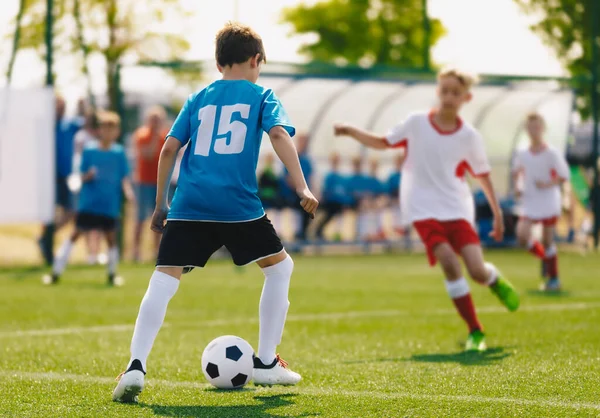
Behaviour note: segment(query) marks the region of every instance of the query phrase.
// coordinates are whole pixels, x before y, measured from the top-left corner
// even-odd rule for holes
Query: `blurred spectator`
[[[334,217],[341,215],[346,207],[350,207],[353,203],[353,199],[348,188],[349,184],[348,177],[339,173],[340,156],[336,152],[330,156],[330,171],[325,178],[322,189],[322,199],[320,207],[323,216],[319,218],[316,224],[316,237],[323,240],[323,231],[326,226]],[[338,222],[337,229],[334,235],[334,240],[341,241],[341,226]],[[340,216],[338,220],[342,220]]]
[[[269,217],[273,224],[275,229],[278,230],[279,224],[279,214],[277,213],[282,207],[280,191],[280,182],[278,177],[275,172],[274,167],[275,159],[273,153],[268,153],[264,159],[264,167],[259,176],[258,184],[259,190],[259,196],[265,209],[270,212]]]
[[[393,217],[393,225],[395,232],[401,235],[405,235],[408,231],[404,228],[401,216],[400,187],[402,176],[401,171],[407,155],[403,153],[398,155],[394,161],[394,169],[386,181],[386,188],[388,196],[390,200],[389,204],[392,209]]]
[[[166,113],[163,107],[157,106],[149,110],[144,124],[133,133],[133,142],[135,150],[136,166],[135,176],[136,190],[137,212],[133,244],[133,257],[135,261],[140,261],[141,253],[140,247],[144,222],[151,217],[155,206],[157,187],[157,172],[160,153],[168,130],[166,126]],[[153,231],[154,251],[157,252],[161,236]]]
[[[300,200],[292,185],[292,181],[287,170],[284,170],[283,178],[281,182],[281,195],[284,202],[284,206],[293,209],[296,214],[300,217],[300,224],[295,235],[296,239],[305,240],[310,216],[308,213],[301,209],[299,204]],[[311,188],[311,179],[313,171],[311,160],[307,152],[308,144],[310,138],[306,133],[297,134],[296,141],[296,147],[298,152],[300,164],[304,174],[308,187]]]
[[[356,238],[359,239],[366,237],[368,226],[368,218],[366,210],[368,204],[367,200],[370,193],[371,182],[368,176],[363,173],[363,158],[359,156],[352,158],[352,164],[353,174],[348,178],[349,186],[349,190],[352,201],[351,208],[355,210],[357,215],[356,234]]]
[[[56,160],[55,167],[55,188],[56,204],[59,208],[59,212],[54,221],[43,226],[42,233],[38,241],[43,257],[47,265],[51,265],[53,261],[53,254],[54,234],[69,222],[73,217],[73,209],[72,194],[68,186],[68,178],[72,172],[74,149],[74,136],[81,126],[80,121],[71,120],[65,117],[66,104],[63,96],[57,95],[55,103],[55,115],[56,119],[55,132],[55,156]]]
[[[378,179],[379,164],[378,160],[374,159],[370,161],[369,169],[369,173],[366,177],[366,185],[367,189],[365,197],[363,198],[364,202],[366,220],[367,224],[364,233],[367,240],[372,241],[376,241],[385,239],[385,234],[383,228],[383,210],[385,203],[382,199],[385,195],[386,190],[384,184]]]

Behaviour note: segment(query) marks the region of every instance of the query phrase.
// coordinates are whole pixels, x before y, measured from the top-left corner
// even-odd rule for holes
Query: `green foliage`
[[[368,67],[374,65],[385,65],[401,67],[420,67],[424,66],[423,47],[427,35],[423,28],[422,7],[422,0],[325,0],[310,6],[303,4],[283,10],[282,20],[292,25],[294,34],[317,34],[315,41],[305,44],[299,51],[313,60],[341,64],[354,64]],[[443,35],[445,31],[440,21],[436,19],[430,19],[430,45],[434,45]]]
[[[179,5],[179,0],[146,0],[142,2],[134,0],[54,0],[54,49],[56,58],[71,56],[78,57],[83,74],[88,72],[85,67],[88,55],[100,54],[106,59],[107,79],[111,108],[116,108],[116,90],[114,84],[115,72],[120,63],[133,63],[140,60],[168,60],[181,59],[190,46],[182,36],[173,33],[173,26],[165,27],[165,20],[172,21],[186,17],[186,13]],[[45,26],[46,0],[27,0],[21,30],[20,49],[36,49],[42,58],[45,54],[44,34]]]
[[[527,13],[541,17],[540,21],[531,27],[533,31],[539,35],[545,43],[553,49],[558,57],[574,78],[589,79],[592,66],[592,49],[591,42],[593,21],[600,25],[600,15],[593,16],[592,3],[599,0],[514,0]],[[591,83],[582,81],[578,86],[578,92],[577,107],[583,117],[588,118],[591,113]],[[597,41],[600,46],[600,36]],[[600,6],[595,9],[599,10]]]

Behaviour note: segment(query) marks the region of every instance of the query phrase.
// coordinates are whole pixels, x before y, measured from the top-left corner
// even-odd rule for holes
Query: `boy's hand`
[[[164,228],[166,218],[168,212],[168,208],[155,208],[152,216],[151,223],[151,230],[158,233],[162,233]]]
[[[349,136],[352,128],[350,125],[345,124],[341,123],[337,123],[339,124],[334,124],[334,135],[337,136]]]
[[[493,224],[493,228],[489,235],[491,237],[497,242],[501,242],[503,239],[505,230],[503,218],[502,216],[495,216],[494,219]]]
[[[300,205],[306,212],[310,214],[311,219],[314,219],[317,208],[319,204],[318,200],[314,196],[311,191],[307,188],[300,190],[297,193],[301,200]]]

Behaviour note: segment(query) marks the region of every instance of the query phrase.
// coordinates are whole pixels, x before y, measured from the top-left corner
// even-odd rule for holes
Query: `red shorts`
[[[478,235],[471,224],[465,220],[440,221],[433,219],[427,219],[412,223],[418,233],[426,248],[427,253],[430,265],[434,266],[437,261],[434,254],[434,250],[437,245],[444,243],[449,243],[455,252],[458,253],[467,245],[472,244],[481,244]]]
[[[529,221],[535,224],[541,223],[544,227],[554,226],[556,225],[558,221],[558,217],[557,216],[548,218],[537,219],[533,219],[524,216],[520,219]]]

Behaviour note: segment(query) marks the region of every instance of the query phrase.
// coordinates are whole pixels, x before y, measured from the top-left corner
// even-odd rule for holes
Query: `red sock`
[[[545,259],[545,250],[542,244],[538,241],[531,241],[529,245],[528,249],[530,253],[537,257],[541,259]]]
[[[469,332],[472,332],[476,330],[480,330],[483,331],[483,328],[477,317],[471,294],[467,293],[466,295],[453,299],[452,300],[458,312],[463,319],[467,324],[469,328]]]

